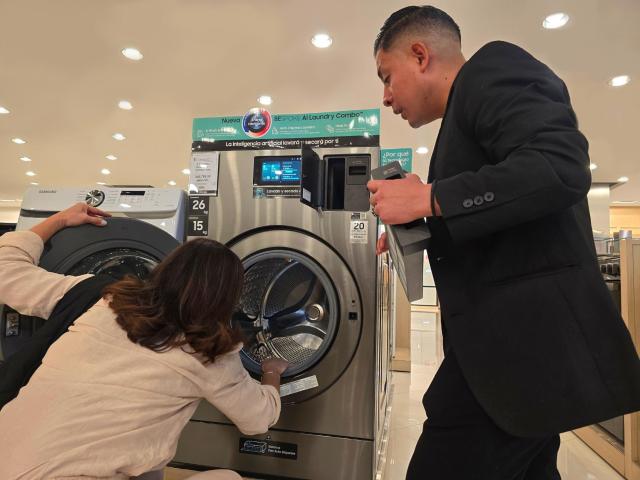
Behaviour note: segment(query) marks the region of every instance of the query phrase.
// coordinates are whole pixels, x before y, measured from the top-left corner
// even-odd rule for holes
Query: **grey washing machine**
[[[127,274],[143,278],[164,258],[184,240],[185,193],[177,189],[142,187],[102,187],[98,190],[84,187],[70,188],[52,188],[30,187],[24,194],[16,230],[27,230],[51,215],[81,201],[114,214],[106,227],[97,228],[89,225],[61,230],[46,245],[40,260],[40,266],[50,271],[67,275],[97,274],[104,273],[119,278]],[[0,362],[19,350],[45,321],[36,317],[21,315],[9,306],[0,304]]]
[[[261,359],[274,356],[286,359],[290,365],[282,379],[281,397],[283,406],[280,419],[265,435],[245,436],[221,413],[204,400],[184,430],[172,466],[192,469],[229,468],[254,478],[358,480],[374,478],[381,448],[389,384],[389,324],[390,268],[386,255],[378,258],[375,254],[377,220],[369,211],[366,183],[379,160],[379,149],[374,147],[317,148],[315,152],[322,163],[317,191],[304,193],[305,180],[316,181],[303,173],[301,150],[221,151],[219,159],[218,196],[208,198],[208,236],[228,245],[241,259],[245,268],[245,281],[239,306],[232,320],[243,329],[246,340],[241,355],[245,368],[258,380]],[[313,209],[301,202],[300,183],[302,177],[302,197],[321,199],[325,209]]]

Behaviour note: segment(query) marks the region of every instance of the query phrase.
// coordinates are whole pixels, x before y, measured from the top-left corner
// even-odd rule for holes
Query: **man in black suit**
[[[425,185],[414,174],[399,180],[369,181],[372,208],[385,224],[401,224],[426,216],[432,235],[428,253],[441,305],[446,356],[423,400],[428,418],[408,469],[407,479],[462,480],[536,480],[561,478],[556,467],[559,433],[640,409],[640,362],[628,332],[604,284],[598,268],[586,196],[591,184],[587,141],[579,130],[565,84],[545,65],[515,45],[504,42],[489,42],[467,61],[461,53],[460,30],[450,16],[435,7],[406,7],[396,12],[384,23],[374,45],[378,74],[384,85],[383,103],[416,128],[442,117],[442,122]],[[378,252],[386,250],[386,238],[379,238]]]

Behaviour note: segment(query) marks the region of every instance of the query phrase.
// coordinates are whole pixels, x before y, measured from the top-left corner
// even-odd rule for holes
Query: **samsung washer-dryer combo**
[[[379,148],[354,146],[341,148],[315,148],[318,165],[303,165],[301,149],[219,151],[217,196],[191,197],[189,201],[207,200],[207,235],[229,246],[244,263],[245,279],[239,306],[232,320],[243,329],[246,341],[240,355],[244,365],[254,378],[260,379],[260,362],[267,357],[285,358],[290,364],[282,379],[281,398],[283,407],[279,421],[264,435],[245,436],[219,411],[204,400],[182,433],[172,466],[189,469],[230,468],[252,478],[358,480],[375,478],[388,397],[389,375],[389,333],[390,277],[386,258],[375,257],[376,219],[370,212],[366,184],[379,160]],[[309,208],[310,200],[321,199],[322,209]],[[194,151],[207,149],[206,143],[194,142]]]
[[[143,278],[164,258],[184,240],[185,210],[185,193],[177,189],[136,188],[132,187],[120,188],[106,187],[99,190],[62,188],[29,188],[24,196],[16,230],[27,230],[45,218],[78,202],[85,202],[113,214],[104,228],[87,225],[61,230],[45,246],[39,265],[49,271],[70,275],[107,273],[117,278],[130,274]],[[17,351],[43,323],[43,319],[22,315],[5,305],[0,305],[0,360],[8,358]]]

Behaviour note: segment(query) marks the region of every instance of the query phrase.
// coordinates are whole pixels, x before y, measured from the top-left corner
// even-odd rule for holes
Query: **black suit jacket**
[[[579,131],[566,86],[549,68],[515,45],[503,42],[493,42],[483,47],[462,67],[453,85],[430,165],[429,182],[435,182],[435,194],[444,216],[429,219],[433,237],[428,252],[441,304],[446,343],[454,351],[471,390],[490,417],[504,430],[518,436],[540,436],[561,432],[640,409],[640,363],[629,334],[599,273],[586,196],[591,184],[587,141]]]

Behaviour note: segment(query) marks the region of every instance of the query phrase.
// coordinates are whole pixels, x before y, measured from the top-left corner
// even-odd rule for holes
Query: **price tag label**
[[[218,196],[218,184],[219,162],[220,152],[214,152],[194,152],[191,159],[190,178],[189,192],[204,195]]]

